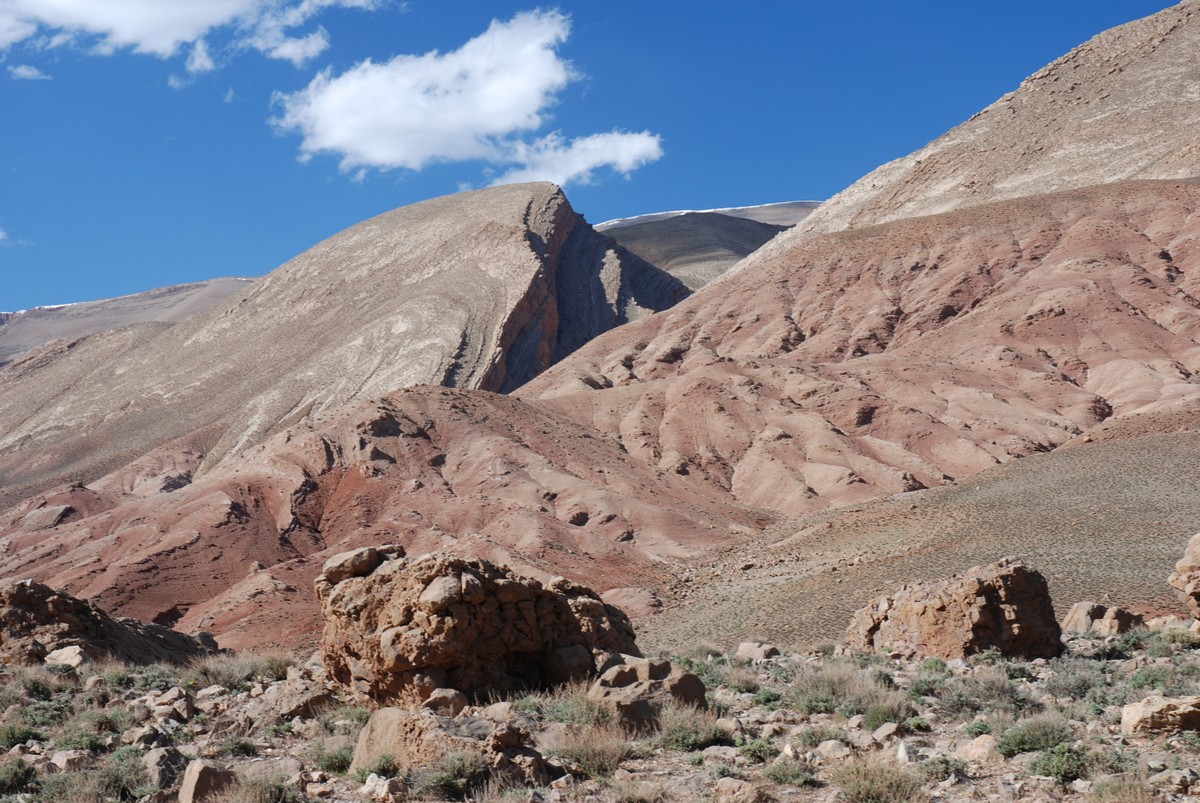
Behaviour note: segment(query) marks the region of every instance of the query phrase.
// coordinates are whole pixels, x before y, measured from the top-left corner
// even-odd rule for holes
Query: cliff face
[[[206,455],[198,473],[307,415],[406,386],[432,384],[499,390],[518,386],[599,332],[651,310],[664,308],[685,295],[687,288],[589,229],[553,184],[505,186],[431,200],[378,216],[326,240],[266,276],[241,295],[175,325],[149,324],[35,349],[0,371],[0,496],[4,502],[61,482],[91,480],[165,443],[203,431]]]

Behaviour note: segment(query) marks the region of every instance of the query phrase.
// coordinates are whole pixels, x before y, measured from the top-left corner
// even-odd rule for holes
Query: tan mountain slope
[[[942,483],[1017,457],[1054,448],[1109,417],[1172,409],[1200,401],[1200,386],[1192,383],[1200,367],[1200,206],[1200,186],[1193,182],[1137,182],[1014,201],[807,239],[700,293],[670,311],[604,335],[518,392],[522,398],[537,399],[603,432],[614,432],[628,451],[659,470],[684,476],[697,487],[721,488],[744,504],[795,514]]]
[[[171,286],[111,299],[37,308],[10,313],[0,313],[0,366],[15,356],[49,341],[65,338],[76,338],[137,323],[152,322],[178,322],[246,289],[255,280],[242,278],[219,278],[206,281]]]
[[[150,324],[73,341],[59,341],[26,354],[0,371],[0,502],[10,502],[63,481],[89,481],[163,444],[186,436],[206,455],[201,470],[311,413],[421,382],[503,391],[515,387],[603,330],[672,304],[688,292],[678,281],[633,256],[587,226],[553,184],[532,184],[501,187],[431,200],[373,218],[320,243],[257,282],[243,295],[173,326]]]
[[[1200,73],[1200,0],[1188,0],[1154,15],[1105,31],[1026,79],[1017,89],[920,150],[882,166],[833,197],[768,250],[804,236],[975,206],[1000,200],[1135,179],[1173,179],[1200,175]]]
[[[760,247],[786,228],[753,220],[716,213],[689,212],[663,219],[608,228],[605,232],[628,250],[683,281],[690,288],[695,290],[716,278],[741,259]]]

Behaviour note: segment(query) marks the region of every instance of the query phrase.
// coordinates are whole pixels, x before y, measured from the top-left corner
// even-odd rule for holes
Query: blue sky
[[[0,0],[0,311],[94,299],[222,275],[262,275],[313,244],[369,216],[427,198],[511,179],[546,178],[562,182],[575,208],[593,222],[647,212],[827,198],[879,164],[918,148],[1018,85],[1025,76],[1104,29],[1166,8],[1164,0],[1012,0],[1006,3],[919,2],[688,4],[617,0],[551,6],[460,0]]]

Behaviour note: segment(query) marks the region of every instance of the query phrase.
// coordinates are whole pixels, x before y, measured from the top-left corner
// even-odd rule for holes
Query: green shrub
[[[726,667],[726,659],[722,656],[707,655],[700,658],[680,657],[672,658],[673,662],[695,675],[704,683],[707,688],[714,688],[725,685]]]
[[[72,707],[68,701],[59,699],[40,700],[22,708],[19,713],[20,717],[30,726],[34,728],[53,726],[59,725],[73,713]]]
[[[840,789],[842,798],[850,803],[903,803],[922,800],[922,779],[913,772],[894,764],[859,761],[852,761],[831,772],[832,779]]]
[[[227,741],[223,744],[223,751],[233,756],[244,757],[252,757],[258,755],[259,750],[255,743],[245,738],[234,738]]]
[[[583,726],[601,725],[611,721],[610,711],[587,696],[588,686],[580,682],[563,686],[546,695],[537,695],[524,698],[517,703],[516,708],[527,715],[540,717],[548,721]]]
[[[1035,709],[1038,705],[1020,691],[1005,672],[996,667],[990,667],[977,671],[969,676],[950,678],[940,699],[940,706],[952,714],[973,714],[985,711],[1001,711],[1017,714]]]
[[[726,777],[738,779],[743,778],[743,774],[739,768],[729,764],[720,763],[713,765],[710,771],[713,777],[718,780]]]
[[[901,700],[895,700],[869,706],[864,715],[863,726],[867,731],[872,731],[889,722],[898,724],[902,723],[913,713],[908,703]]]
[[[1049,665],[1055,673],[1045,683],[1044,687],[1048,693],[1055,697],[1061,698],[1084,699],[1092,689],[1105,687],[1107,683],[1102,666],[1097,661],[1071,657],[1056,660]]]
[[[394,756],[387,754],[383,754],[376,757],[365,766],[358,769],[352,775],[353,780],[362,784],[372,774],[387,778],[396,776],[399,770]]]
[[[815,725],[802,728],[797,734],[796,739],[803,747],[814,748],[826,741],[834,740],[846,742],[846,737],[843,731],[827,726]]]
[[[1003,733],[997,743],[997,750],[1006,757],[1011,757],[1020,753],[1049,749],[1065,742],[1071,737],[1071,732],[1066,723],[1056,717],[1040,716],[1021,721]]]
[[[43,738],[41,734],[24,724],[7,723],[0,726],[0,748],[8,749],[31,740],[39,740]]]
[[[106,739],[86,722],[75,720],[63,727],[54,740],[56,747],[61,750],[90,750],[97,751],[104,748]]]
[[[913,716],[906,719],[901,725],[901,730],[906,733],[925,733],[931,731],[931,725],[924,717],[918,716]]]
[[[753,738],[742,742],[738,747],[738,752],[752,762],[757,763],[765,763],[779,755],[781,751],[775,744],[768,739],[760,738]]]
[[[1030,764],[1030,772],[1055,778],[1061,783],[1065,784],[1080,778],[1086,778],[1092,760],[1089,751],[1085,748],[1067,744],[1058,744],[1041,751]]]
[[[763,769],[763,775],[765,779],[773,783],[782,785],[803,786],[815,784],[815,777],[809,766],[803,762],[790,758],[786,758],[781,760],[773,762]]]
[[[783,698],[783,694],[777,689],[764,687],[755,693],[752,699],[754,705],[766,707],[775,707],[775,703],[779,702]]]
[[[918,770],[927,782],[939,782],[953,776],[967,777],[967,766],[965,762],[959,759],[944,757],[938,757],[919,763]]]
[[[1150,688],[1155,689],[1162,689],[1167,686],[1173,674],[1172,667],[1164,665],[1152,665],[1139,668],[1130,679],[1129,684],[1132,689],[1139,690]]]
[[[456,752],[445,757],[419,775],[415,785],[415,790],[419,795],[433,792],[451,800],[465,800],[486,784],[489,774],[489,765],[480,754],[473,752]]]
[[[965,734],[970,737],[975,738],[982,735],[988,734],[992,732],[992,727],[988,722],[981,720],[975,720],[968,724],[965,729]]]
[[[659,714],[659,733],[653,740],[656,745],[668,749],[685,752],[691,752],[701,750],[709,746],[730,743],[730,736],[725,730],[717,726],[715,717],[709,712],[688,706],[676,705],[665,705]]]
[[[327,773],[342,774],[346,773],[352,763],[354,748],[349,745],[344,745],[331,752],[326,751],[323,744],[319,744],[313,750],[311,755],[313,763],[319,769]]]
[[[849,716],[865,712],[868,707],[884,700],[886,695],[894,695],[868,674],[849,665],[838,663],[831,663],[823,667],[813,668],[798,674],[786,696],[789,707],[803,714],[826,713],[836,712]]]
[[[942,658],[933,657],[925,660],[921,666],[921,672],[930,674],[935,673],[944,674],[948,672],[948,665]]]
[[[36,770],[22,759],[17,759],[0,763],[0,795],[14,795],[30,791],[31,787],[37,776]]]

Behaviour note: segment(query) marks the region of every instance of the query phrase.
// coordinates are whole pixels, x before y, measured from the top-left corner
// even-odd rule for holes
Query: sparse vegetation
[[[606,724],[572,729],[551,748],[553,753],[566,761],[582,776],[590,778],[603,778],[611,775],[630,754],[631,747],[626,735],[620,728]]]
[[[998,751],[1007,758],[1021,753],[1049,749],[1061,744],[1070,738],[1071,732],[1066,723],[1059,717],[1052,715],[1040,715],[1017,723],[1002,734],[997,743]]]
[[[656,745],[672,750],[687,752],[697,751],[713,745],[726,744],[731,741],[728,732],[716,725],[716,717],[709,712],[688,706],[676,705],[667,705],[661,710],[659,718],[659,732],[653,740]]]
[[[832,773],[833,782],[840,788],[842,798],[851,803],[904,803],[923,800],[922,781],[917,774],[894,764],[882,762],[871,762],[856,760],[843,765]]]
[[[490,769],[486,761],[480,754],[473,752],[455,752],[445,757],[429,768],[420,772],[414,784],[414,790],[418,796],[434,794],[449,800],[464,800],[483,787],[487,783]]]

